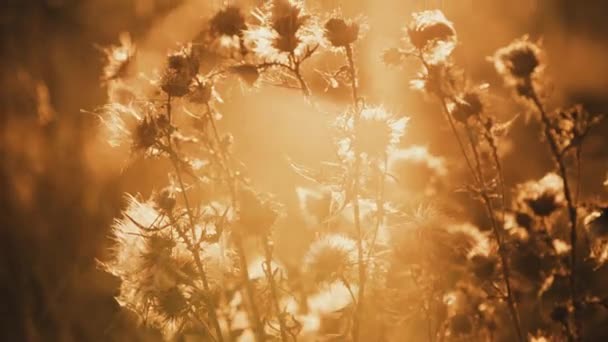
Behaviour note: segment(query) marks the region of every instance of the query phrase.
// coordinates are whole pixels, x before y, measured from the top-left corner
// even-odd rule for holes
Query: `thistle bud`
[[[348,24],[345,20],[338,18],[332,18],[326,22],[325,27],[325,36],[334,47],[344,47],[349,45],[353,43],[357,40],[359,31],[359,25],[353,22]]]
[[[408,36],[413,46],[420,50],[424,49],[434,42],[441,41],[446,41],[453,38],[455,35],[455,31],[451,22],[447,20],[443,13],[437,9],[432,11],[425,11],[413,14],[413,20],[407,29]]]
[[[463,123],[467,122],[469,118],[473,117],[482,113],[483,109],[483,105],[480,98],[479,94],[472,92],[464,94],[461,99],[457,99],[451,114],[456,120]]]
[[[199,65],[198,61],[189,50],[185,50],[169,55],[166,67],[161,78],[161,89],[170,96],[177,97],[181,97],[189,93],[192,80],[198,71]]]
[[[211,32],[216,35],[221,36],[226,36],[230,37],[242,35],[242,31],[247,28],[244,16],[239,8],[235,6],[228,6],[216,13],[210,21]]]

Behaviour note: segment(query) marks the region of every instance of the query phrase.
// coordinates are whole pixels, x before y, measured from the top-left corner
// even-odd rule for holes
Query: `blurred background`
[[[96,259],[107,256],[109,226],[121,210],[125,191],[149,194],[156,175],[142,162],[123,170],[120,162],[97,138],[98,123],[95,117],[84,112],[104,104],[107,99],[100,77],[105,59],[99,47],[117,43],[120,32],[130,32],[142,53],[141,70],[162,65],[166,51],[194,38],[208,17],[223,4],[217,0],[4,0],[0,6],[0,287],[0,341],[117,341],[154,339],[134,327],[113,300],[118,282],[96,268]],[[608,3],[603,0],[439,0],[435,1],[357,0],[308,0],[308,6],[325,12],[340,7],[346,16],[365,15],[370,28],[361,42],[358,57],[363,92],[370,103],[382,103],[392,112],[412,117],[405,144],[423,145],[436,154],[448,157],[458,156],[436,106],[408,88],[409,80],[419,71],[415,65],[398,70],[386,68],[379,59],[383,50],[398,44],[412,11],[440,7],[455,24],[460,41],[455,60],[476,80],[489,82],[493,93],[508,94],[486,57],[498,48],[525,34],[544,42],[552,81],[552,99],[561,104],[583,103],[591,113],[608,113],[608,23],[605,19]],[[285,157],[313,166],[320,160],[332,159],[332,139],[328,126],[332,115],[317,111],[303,100],[300,94],[288,90],[267,88],[248,92],[233,88],[222,96],[229,100],[219,108],[225,116],[223,129],[231,131],[236,139],[235,151],[245,163],[256,186],[275,193],[291,209],[296,201],[295,188],[301,180],[288,167]],[[535,132],[537,128],[518,119],[513,153],[506,155],[507,182],[514,183],[544,175],[550,158]],[[608,127],[604,123],[588,141],[583,189],[588,196],[599,196],[608,168],[606,142]],[[346,96],[338,91],[324,93],[325,83],[315,70],[328,67],[323,59],[313,59],[304,72],[327,107],[339,109]],[[295,223],[287,221],[280,228],[279,255],[296,243]],[[507,104],[496,111],[506,120],[525,111],[514,104]],[[227,1],[248,8],[263,3],[259,1]]]

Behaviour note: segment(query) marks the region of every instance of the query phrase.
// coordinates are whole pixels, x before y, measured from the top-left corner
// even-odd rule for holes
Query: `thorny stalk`
[[[577,219],[578,221],[577,211],[568,177],[566,165],[563,154],[560,150],[558,143],[551,131],[551,122],[543,104],[539,98],[534,88],[532,88],[531,99],[539,112],[541,117],[541,121],[543,128],[543,133],[548,143],[554,160],[558,168],[558,171],[562,179],[564,194],[566,200],[568,213],[570,224],[570,266],[571,268],[569,278],[570,292],[574,321],[574,340],[582,340],[582,330],[577,293],[577,284],[576,280],[577,276],[577,245],[578,241],[577,226]]]
[[[252,321],[254,332],[256,336],[256,341],[261,342],[266,340],[266,338],[263,326],[261,322],[260,315],[256,304],[254,288],[250,279],[248,268],[248,264],[243,243],[241,234],[235,232],[233,237],[239,258],[240,264],[242,281],[245,287],[249,303],[249,314]]]
[[[459,147],[471,174],[478,185],[480,189],[482,199],[487,210],[491,223],[494,236],[497,243],[502,267],[503,278],[507,292],[506,298],[510,315],[519,341],[521,342],[526,341],[521,328],[521,324],[512,292],[510,280],[510,270],[507,253],[499,228],[494,215],[494,211],[492,203],[487,191],[485,182],[476,146],[468,126],[467,127],[467,133],[471,146],[476,164],[475,168],[470,160],[455,123],[451,115],[446,101],[446,97],[436,94],[441,103],[443,112],[458,143]],[[428,63],[424,58],[421,51],[418,56],[422,63],[428,74],[430,71],[430,67]]]
[[[385,191],[385,183],[386,175],[388,168],[388,154],[385,152],[384,157],[383,165],[379,167],[378,184],[377,189],[376,204],[377,208],[376,215],[376,220],[374,228],[373,235],[369,249],[367,257],[367,263],[369,264],[372,258],[381,224],[384,217]]]
[[[273,247],[269,236],[262,237],[264,247],[265,255],[265,263],[264,272],[268,279],[270,287],[271,295],[273,300],[274,308],[277,314],[277,318],[279,323],[281,338],[282,342],[288,342],[286,323],[285,322],[283,313],[280,306],[279,297],[277,286],[275,279],[274,271],[272,269],[272,263]]]
[[[264,329],[255,300],[255,292],[249,276],[248,268],[248,264],[241,234],[239,232],[233,231],[232,233],[240,263],[241,276],[247,296],[249,304],[249,313],[257,341],[261,342],[266,340]],[[238,203],[237,196],[237,179],[231,167],[230,167],[228,158],[222,148],[221,140],[211,106],[207,103],[207,115],[217,147],[217,152],[219,156],[221,167],[226,177],[227,185],[229,189],[233,210],[237,210]]]
[[[189,223],[193,241],[196,240],[196,237],[194,217],[189,202],[186,188],[181,175],[181,171],[179,165],[179,159],[176,151],[173,147],[170,134],[169,132],[167,135],[167,142],[170,153],[170,159],[175,171],[178,182],[186,208]],[[208,296],[210,289],[208,279],[199,254],[200,245],[193,246],[189,239],[185,235],[177,226],[176,231],[180,234],[194,258],[197,268],[203,284],[203,288]],[[210,317],[217,335],[217,339],[219,342],[223,342],[223,338],[221,329],[214,304],[211,300],[207,300],[208,310]],[[171,96],[169,95],[166,103],[168,121],[171,122]],[[174,224],[176,223],[172,215],[171,218]]]
[[[504,281],[506,290],[506,297],[510,314],[516,329],[519,341],[525,341],[525,339],[521,328],[521,324],[513,296],[511,284],[510,267],[508,261],[508,257],[504,242],[501,235],[499,226],[494,215],[494,210],[491,199],[487,192],[487,186],[483,172],[478,150],[470,128],[467,124],[466,128],[467,136],[472,149],[476,167],[480,183],[480,190],[482,198],[488,212],[488,215],[491,221],[492,229],[493,233],[498,245],[498,250],[501,261]]]
[[[353,185],[352,190],[354,221],[357,236],[358,274],[359,280],[358,299],[356,304],[356,308],[354,316],[353,329],[352,333],[354,342],[358,342],[360,334],[360,324],[364,301],[365,286],[366,278],[366,269],[364,257],[363,242],[363,234],[360,219],[360,207],[359,203],[361,158],[356,142],[360,116],[361,112],[359,95],[358,94],[358,81],[351,44],[345,47],[347,57],[349,74],[350,74],[353,106],[353,123],[354,135],[353,139],[355,140],[354,149],[355,158],[353,170]]]

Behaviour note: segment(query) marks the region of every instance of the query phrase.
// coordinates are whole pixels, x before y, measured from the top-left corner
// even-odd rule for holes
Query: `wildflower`
[[[119,147],[131,144],[131,133],[139,122],[143,120],[143,116],[132,106],[123,105],[118,103],[111,103],[102,107],[98,116],[105,129],[105,134],[109,145],[113,147]]]
[[[470,118],[480,115],[483,111],[483,105],[479,93],[472,91],[464,94],[461,98],[457,98],[453,106],[451,111],[451,115],[458,121],[462,123],[466,123]]]
[[[168,189],[164,189],[155,195],[154,200],[157,209],[162,212],[169,213],[173,210],[176,204],[176,198],[174,193],[171,189],[167,188]]]
[[[199,62],[190,46],[172,54],[168,55],[167,65],[161,77],[161,89],[170,96],[179,97],[186,95],[189,92],[191,83],[197,72],[199,67]]]
[[[235,74],[243,81],[250,86],[254,85],[258,79],[260,75],[257,66],[249,64],[242,64],[240,65],[233,66],[229,69]]]
[[[167,129],[169,124],[164,115],[158,115],[153,105],[148,103],[136,105],[124,105],[117,103],[110,103],[100,109],[98,116],[106,131],[105,133],[109,145],[116,148],[121,147],[130,146],[133,152],[148,152],[156,143],[162,132]]]
[[[519,202],[527,206],[536,215],[540,217],[549,217],[564,205],[563,185],[561,177],[554,173],[549,173],[542,178],[541,180],[528,182],[519,186],[519,193],[517,198]]]
[[[215,14],[214,16],[210,21],[211,31],[214,35],[232,37],[235,36],[241,36],[243,31],[247,28],[245,19],[239,7],[235,6],[227,6]]]
[[[186,298],[184,294],[180,288],[175,286],[167,290],[160,292],[157,297],[157,305],[159,312],[163,316],[168,320],[176,320],[185,315],[188,309],[188,303]]]
[[[312,16],[306,14],[302,2],[298,1],[280,0],[274,0],[263,11],[259,11],[257,15],[260,24],[247,29],[244,34],[246,41],[251,42],[254,46],[253,50],[256,54],[264,59],[275,62],[290,63],[289,55],[293,55],[300,58],[309,56],[316,48],[322,39],[323,33],[322,29],[318,27],[317,23]]]
[[[146,150],[151,147],[155,144],[159,135],[159,131],[157,126],[155,120],[150,117],[146,116],[135,128],[133,135],[133,147],[137,150]]]
[[[412,15],[412,21],[407,28],[407,32],[410,42],[417,50],[421,51],[429,63],[434,64],[445,61],[456,46],[456,33],[453,25],[440,10],[430,10],[414,13]]]
[[[353,43],[357,40],[359,32],[359,25],[354,22],[348,22],[343,19],[337,18],[331,18],[326,22],[325,27],[325,36],[334,47],[345,47]]]
[[[453,25],[440,10],[431,10],[414,13],[412,15],[413,20],[407,28],[407,32],[411,42],[417,49],[424,49],[427,45],[436,41],[443,41],[449,39],[455,35],[455,31]]]
[[[353,144],[354,150],[363,153],[372,158],[382,158],[388,152],[397,147],[404,132],[409,119],[405,117],[398,119],[381,107],[366,107],[361,111],[359,121],[357,127],[354,127],[355,131],[354,143]]]
[[[111,46],[102,50],[106,55],[107,61],[103,71],[103,80],[108,81],[123,78],[127,76],[132,64],[136,51],[136,47],[132,42],[129,33],[124,32],[119,35],[120,46]]]
[[[505,78],[506,83],[514,87],[519,95],[525,97],[532,97],[534,92],[532,81],[534,74],[538,70],[541,65],[540,58],[540,48],[535,44],[529,41],[527,36],[524,37],[514,41],[511,44],[496,51],[493,57],[489,59],[493,61],[496,71]]]
[[[422,72],[418,76],[418,77],[410,82],[411,88],[417,90],[424,91],[430,94],[444,98],[453,94],[453,90],[456,83],[455,74],[453,68],[445,63],[439,64],[431,64]]]
[[[278,214],[275,206],[266,196],[262,196],[250,188],[241,188],[238,194],[239,214],[238,224],[240,229],[247,234],[256,235],[263,235],[267,234],[277,218]]]
[[[195,81],[188,95],[188,99],[194,103],[203,104],[207,104],[212,98],[214,90],[212,83],[201,76],[197,75],[195,78]]]
[[[353,270],[354,265],[356,265],[356,242],[346,236],[334,234],[324,236],[318,240],[312,243],[304,259],[304,267],[316,282],[323,283],[330,283],[334,281],[349,277],[349,273]]]
[[[527,79],[531,77],[540,65],[540,58],[539,60],[540,49],[537,45],[529,41],[527,36],[513,41],[511,44],[496,51],[493,59],[496,70],[503,76],[510,76],[519,79]]]

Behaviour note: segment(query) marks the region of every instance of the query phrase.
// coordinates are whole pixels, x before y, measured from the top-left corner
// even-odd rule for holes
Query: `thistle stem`
[[[243,284],[244,284],[249,304],[249,312],[253,327],[256,337],[256,341],[261,342],[265,341],[266,339],[264,328],[262,324],[257,306],[255,300],[255,292],[248,271],[248,264],[242,239],[241,234],[234,232],[233,237],[239,258],[240,262],[241,274]]]
[[[576,207],[568,178],[567,168],[558,144],[551,131],[551,122],[545,109],[534,88],[531,95],[531,99],[539,112],[541,117],[541,121],[543,128],[543,133],[547,141],[562,180],[570,224],[570,242],[571,246],[570,253],[570,267],[571,267],[569,280],[571,300],[573,309],[574,323],[574,340],[582,340],[582,322],[581,322],[578,302],[577,285],[577,245],[578,241],[577,226],[578,217]]]
[[[499,255],[501,260],[503,275],[506,291],[506,298],[511,318],[515,327],[518,338],[519,341],[523,342],[525,339],[522,331],[521,324],[516,305],[513,296],[511,284],[510,267],[508,261],[508,257],[504,242],[498,224],[494,215],[494,209],[491,200],[486,191],[486,184],[478,152],[470,127],[467,124],[466,128],[467,136],[472,149],[476,167],[479,178],[482,198],[488,212],[488,215],[491,221],[492,229],[494,237],[497,242]]]
[[[241,234],[238,232],[233,232],[233,239],[236,247],[240,262],[242,280],[244,284],[249,303],[249,317],[253,324],[253,329],[256,335],[256,341],[261,342],[266,340],[264,329],[255,301],[255,291],[249,278],[248,265]],[[211,106],[207,103],[207,111],[208,117],[219,156],[221,167],[226,176],[227,185],[229,189],[232,207],[236,211],[238,206],[236,189],[237,185],[237,179],[234,172],[230,166],[228,158],[221,146],[221,138],[213,115]]]
[[[266,269],[264,270],[269,282],[271,294],[273,302],[279,323],[281,338],[282,342],[286,342],[288,341],[286,325],[280,306],[279,297],[276,283],[272,269],[272,256],[273,252],[269,236],[264,236],[262,241],[264,245],[265,255],[265,259]]]
[[[510,279],[510,269],[507,256],[498,225],[494,216],[494,211],[491,200],[487,194],[485,182],[478,153],[470,131],[467,125],[467,135],[473,151],[476,167],[474,167],[470,160],[455,123],[451,115],[446,101],[446,97],[439,94],[437,94],[442,106],[444,114],[457,141],[462,154],[465,160],[469,170],[475,181],[481,189],[482,198],[488,212],[492,227],[493,233],[499,247],[499,254],[501,261],[505,286],[507,290],[507,302],[510,315],[519,341],[524,342],[524,338],[519,317],[512,294]],[[419,53],[419,57],[428,74],[430,71],[430,66],[424,58],[422,53]]]
[[[357,132],[359,124],[360,113],[357,76],[356,68],[354,63],[353,52],[350,44],[345,47],[348,64],[348,68],[351,79],[352,98],[354,109],[353,119],[354,135],[353,139],[355,140],[354,149],[355,159],[353,169],[353,189],[352,189],[354,221],[357,237],[357,246],[358,268],[359,283],[358,298],[354,318],[352,336],[353,334],[353,342],[358,342],[360,337],[360,324],[364,300],[366,277],[366,269],[364,257],[363,242],[363,234],[360,219],[360,207],[359,203],[360,179],[361,157],[357,147]]]
[[[186,207],[189,225],[193,241],[196,240],[194,216],[189,203],[185,185],[182,178],[179,164],[179,160],[176,149],[174,149],[170,134],[167,134],[167,142],[170,153],[170,159],[175,171],[183,198]],[[176,231],[180,234],[194,258],[196,266],[199,272],[205,293],[210,293],[210,289],[208,280],[199,252],[200,246],[194,246],[191,242],[177,226]],[[217,339],[219,342],[223,342],[223,337],[216,311],[216,305],[208,299],[207,304],[209,307],[209,315],[217,335]],[[167,115],[169,120],[171,120],[171,96],[168,96],[167,103]],[[177,223],[172,215],[169,215],[174,225]]]

